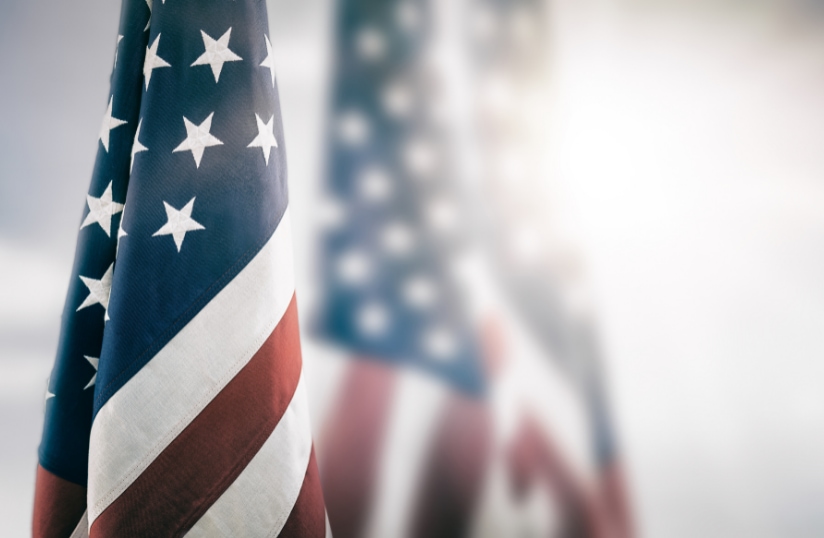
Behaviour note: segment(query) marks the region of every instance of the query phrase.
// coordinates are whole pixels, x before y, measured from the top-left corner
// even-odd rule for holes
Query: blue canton
[[[477,334],[468,313],[452,265],[468,238],[455,166],[453,140],[439,107],[442,82],[430,59],[437,1],[407,1],[344,0],[338,4],[330,126],[327,138],[328,156],[325,183],[329,204],[322,240],[321,266],[324,291],[316,321],[318,334],[362,357],[421,368],[471,394],[482,394],[485,384]]]

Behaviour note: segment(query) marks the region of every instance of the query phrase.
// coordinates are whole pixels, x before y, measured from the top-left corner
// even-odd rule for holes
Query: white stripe
[[[445,406],[447,390],[442,384],[432,379],[429,375],[398,368],[396,386],[385,439],[382,449],[377,485],[365,535],[370,538],[401,537],[408,535],[414,502],[416,502],[424,467],[436,436],[437,428]]]
[[[332,533],[331,528],[328,517],[328,513],[326,513],[325,516],[325,523],[326,527],[325,534],[325,538],[333,538],[333,534]]]
[[[561,370],[555,357],[547,355],[523,326],[513,323],[507,326],[510,345],[511,364],[500,376],[494,387],[492,396],[493,408],[500,435],[504,444],[517,434],[526,412],[533,417],[558,449],[569,468],[578,478],[587,483],[592,483],[597,477],[591,434],[591,425],[581,393],[573,384],[567,372]]]
[[[214,537],[223,536],[264,537],[275,536],[281,531],[295,504],[303,484],[312,449],[312,440],[304,378],[302,377],[290,404],[277,426],[256,455],[233,483],[209,509],[189,532],[186,537]]]
[[[85,510],[81,519],[72,533],[69,538],[88,538],[89,525],[88,520],[88,512]]]
[[[248,362],[280,321],[294,293],[294,278],[290,219],[288,208],[278,227],[266,244],[241,272],[222,290],[164,347],[131,379],[109,399],[97,415],[92,427],[90,443],[88,500],[90,524],[128,487]]]

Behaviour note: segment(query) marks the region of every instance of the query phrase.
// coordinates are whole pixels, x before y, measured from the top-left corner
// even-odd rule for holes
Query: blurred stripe
[[[383,440],[388,426],[388,418],[396,377],[392,368],[375,361],[363,360],[354,360],[349,367],[333,410],[327,419],[327,426],[322,441],[327,448],[321,461],[320,469],[330,523],[334,527],[337,538],[353,538],[361,535],[367,522],[377,483],[378,464]]]
[[[489,466],[492,444],[492,418],[487,403],[453,392],[448,398],[426,463],[422,471],[421,484],[417,493],[411,536],[417,538],[434,537],[464,537],[470,534],[475,512]]]

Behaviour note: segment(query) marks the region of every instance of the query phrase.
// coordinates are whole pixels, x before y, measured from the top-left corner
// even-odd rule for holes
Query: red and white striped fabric
[[[274,235],[246,267],[151,360],[104,405],[93,423],[89,459],[88,510],[72,536],[168,536],[171,529],[185,528],[187,536],[330,536],[313,449],[302,367],[292,264],[291,228],[288,209]]]
[[[158,536],[173,528],[192,526],[186,536],[321,536],[326,533],[322,494],[314,460],[302,368],[294,284],[290,220],[288,210],[273,236],[249,264],[142,369],[106,403],[94,421],[91,434],[88,503],[89,536]]]
[[[611,469],[599,469],[594,455],[589,418],[579,395],[562,373],[528,342],[528,334],[508,326],[507,346],[487,342],[494,367],[488,398],[482,400],[463,396],[440,381],[408,369],[396,368],[374,360],[340,358],[348,363],[332,382],[337,386],[324,421],[326,427],[319,438],[321,475],[332,528],[337,537],[460,537],[491,538],[533,536],[604,538],[630,538],[632,534],[618,460]]]
[[[321,468],[324,491],[333,531],[337,537],[446,537],[466,535],[481,491],[486,467],[491,422],[487,407],[480,400],[460,394],[428,375],[408,369],[398,369],[377,361],[358,359],[345,359],[351,362],[339,380],[338,389],[320,439],[322,451]]]

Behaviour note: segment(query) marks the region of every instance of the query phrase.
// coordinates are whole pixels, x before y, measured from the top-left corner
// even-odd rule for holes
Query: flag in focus
[[[321,247],[322,290],[317,327],[319,335],[352,358],[338,382],[319,445],[321,474],[332,530],[339,536],[498,536],[631,537],[616,445],[608,412],[591,320],[563,298],[580,288],[580,274],[558,270],[576,255],[554,256],[563,245],[544,226],[553,217],[546,204],[544,160],[549,137],[546,111],[551,88],[549,42],[550,3],[544,0],[395,1],[341,0],[336,5],[334,50]]]
[[[326,536],[327,526],[308,417],[296,306],[283,134],[265,1],[241,0],[230,2],[124,0],[107,107],[100,131],[98,153],[79,236],[57,355],[46,397],[46,417],[39,453],[34,518],[34,536]]]

